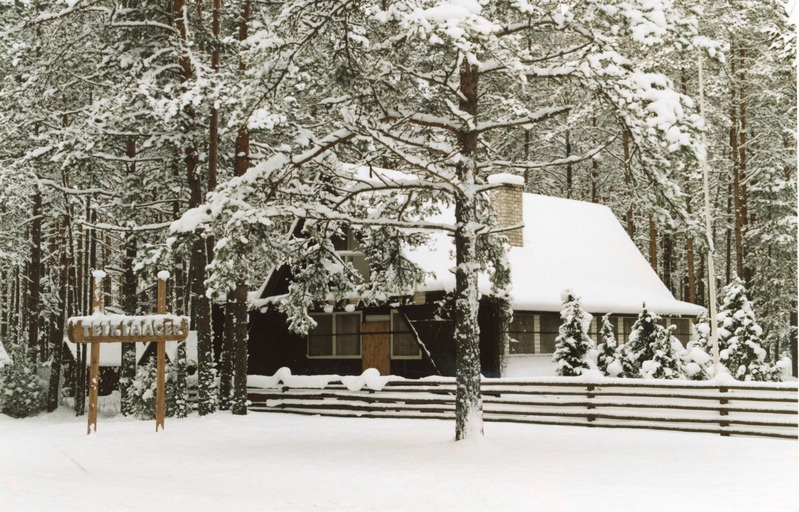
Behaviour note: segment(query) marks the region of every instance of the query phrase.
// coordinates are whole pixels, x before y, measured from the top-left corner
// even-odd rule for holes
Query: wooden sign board
[[[189,320],[186,316],[164,315],[132,316],[116,315],[92,315],[83,317],[73,317],[69,319],[67,330],[68,339],[74,343],[90,343],[97,342],[104,343],[182,341],[187,338],[189,330]]]
[[[169,272],[159,272],[158,277],[157,314],[142,316],[110,315],[103,313],[102,302],[102,281],[105,276],[104,271],[93,271],[93,315],[69,318],[67,322],[67,336],[72,343],[88,343],[91,347],[89,394],[89,407],[87,435],[96,431],[99,378],[99,365],[100,343],[151,342],[156,342],[157,348],[156,432],[164,427],[165,405],[165,341],[185,341],[189,332],[189,317],[166,314],[166,281],[169,276]]]

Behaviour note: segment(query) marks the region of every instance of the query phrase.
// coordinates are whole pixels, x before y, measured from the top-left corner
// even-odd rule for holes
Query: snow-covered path
[[[85,436],[85,421],[62,409],[54,414],[19,421],[0,415],[0,510],[7,511],[212,511],[434,511],[723,511],[728,512],[795,511],[798,497],[797,442],[771,439],[738,438],[671,432],[487,423],[485,438],[474,442],[453,443],[454,424],[450,421],[331,418],[255,413],[240,418],[221,413],[205,418],[167,419],[165,432],[154,433],[154,422],[100,418],[97,435]]]

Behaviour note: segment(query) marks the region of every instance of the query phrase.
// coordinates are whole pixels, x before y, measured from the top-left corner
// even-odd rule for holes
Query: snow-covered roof
[[[511,267],[511,299],[514,310],[541,311],[558,311],[562,309],[561,292],[571,287],[580,298],[584,309],[593,313],[639,314],[644,302],[651,311],[663,315],[697,315],[705,309],[696,305],[676,300],[635,245],[610,209],[603,205],[546,196],[523,193],[524,247],[510,247],[508,255]],[[409,251],[408,257],[433,275],[425,283],[422,291],[454,290],[455,276],[450,270],[454,265],[454,247],[451,236],[444,233],[434,233],[428,245]],[[490,289],[487,277],[482,276],[480,282],[481,293],[488,293]],[[455,216],[450,212],[443,212],[441,221],[452,220]]]

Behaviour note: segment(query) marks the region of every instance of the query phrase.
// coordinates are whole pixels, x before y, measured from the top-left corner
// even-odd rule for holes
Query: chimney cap
[[[525,177],[507,173],[499,173],[497,174],[493,174],[488,176],[487,180],[489,184],[501,184],[519,186],[524,186],[524,178]]]

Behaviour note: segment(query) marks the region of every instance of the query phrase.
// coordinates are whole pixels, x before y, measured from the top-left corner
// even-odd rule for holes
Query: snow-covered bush
[[[766,362],[766,351],[761,345],[762,329],[756,322],[754,312],[746,295],[746,291],[742,281],[737,277],[722,290],[723,298],[717,318],[719,326],[718,338],[720,363],[724,365],[732,376],[738,380],[772,381],[781,380],[782,369]]]
[[[34,415],[42,411],[45,405],[46,395],[43,384],[37,375],[36,368],[24,354],[24,349],[17,349],[11,358],[13,363],[5,366],[0,373],[0,412],[15,418],[21,418]]]
[[[130,403],[132,413],[139,419],[154,419],[156,410],[156,399],[157,385],[156,364],[155,360],[150,360],[147,364],[139,366],[131,386]],[[165,415],[170,417],[175,415],[177,407],[175,396],[176,368],[167,362],[165,370]]]
[[[594,344],[587,335],[592,317],[582,309],[579,299],[571,289],[564,291],[562,298],[564,305],[561,315],[563,322],[559,329],[559,335],[556,339],[555,349],[553,360],[557,365],[557,374],[561,376],[575,376],[583,374],[587,370],[596,370],[595,353]]]
[[[609,320],[609,313],[603,317],[600,333],[600,338],[598,347],[597,366],[598,370],[607,376],[614,377],[637,377],[638,373],[635,367],[631,364],[627,348],[623,346],[619,346],[613,332],[613,328]]]
[[[688,342],[683,358],[685,375],[692,380],[708,380],[713,373],[712,366],[712,341],[710,340],[711,328],[707,313],[703,312],[697,318],[694,329],[696,334],[695,338]]]
[[[684,350],[679,341],[670,333],[675,327],[666,328],[661,325],[656,324],[654,334],[654,342],[651,346],[652,351],[652,355],[651,359],[644,360],[641,365],[641,374],[644,378],[665,379],[675,379],[684,377],[684,371],[682,358]]]

